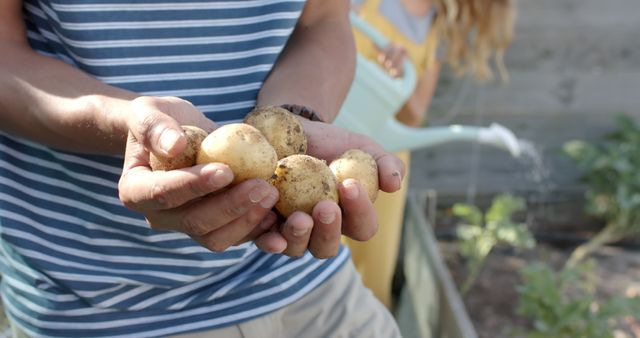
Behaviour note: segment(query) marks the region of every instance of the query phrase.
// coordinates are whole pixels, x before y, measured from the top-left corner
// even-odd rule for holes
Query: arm
[[[0,61],[0,125],[2,130],[26,138],[63,149],[114,154],[123,152],[127,131],[118,108],[137,95],[103,84],[62,62],[36,53],[28,46],[21,10],[21,1],[11,0],[0,2],[0,43],[3,52]]]
[[[431,70],[425,72],[419,79],[414,91],[407,101],[396,115],[396,118],[401,122],[408,126],[415,127],[419,127],[423,122],[427,111],[431,103],[436,87],[439,76],[440,68],[440,63],[436,62]]]
[[[170,130],[181,132],[177,119],[184,124],[195,124],[211,131],[214,124],[187,102],[175,98],[154,100],[138,99],[138,94],[108,85],[61,61],[40,54],[31,49],[26,39],[26,33],[21,12],[21,0],[8,0],[0,3],[0,45],[3,51],[0,60],[0,130],[50,146],[62,149],[86,153],[111,154],[120,155],[124,153],[127,135],[130,130],[149,148],[162,154],[177,153],[186,147],[186,140],[180,139],[163,149],[159,147],[159,138],[163,131]],[[156,113],[152,119],[142,109],[151,104]],[[174,118],[168,118],[165,113],[171,114]]]
[[[301,104],[312,108],[326,121],[332,121],[340,109],[353,79],[355,64],[355,47],[348,17],[349,3],[343,0],[309,0],[290,40],[260,93],[258,101],[259,105]],[[315,207],[311,216],[298,211],[290,216],[280,230],[287,243],[285,253],[294,256],[302,255],[307,248],[317,257],[329,257],[337,254],[342,234],[358,240],[367,240],[375,234],[378,225],[376,213],[363,188],[354,180],[347,180],[340,187],[340,207],[331,201],[321,201]],[[308,141],[308,154],[329,162],[350,148],[359,148],[373,155],[378,165],[381,190],[392,192],[398,189],[404,172],[404,167],[400,160],[385,151],[372,140],[364,136],[353,134],[329,124],[301,119]],[[261,244],[261,238],[256,243]]]
[[[351,85],[355,67],[355,47],[348,16],[349,2],[342,0],[309,0],[306,5],[292,36],[260,93],[258,100],[258,105],[302,104],[314,109],[327,122],[333,121],[338,112]]]
[[[64,63],[34,52],[28,45],[21,13],[21,0],[5,0],[0,2],[0,119],[0,130],[24,138],[62,149],[88,153],[125,154],[124,165],[119,184],[120,199],[126,206],[143,214],[152,228],[160,230],[173,230],[185,233],[204,246],[214,251],[222,251],[231,245],[258,237],[276,220],[270,210],[278,199],[277,190],[263,180],[249,180],[231,188],[226,188],[233,178],[231,170],[224,164],[214,163],[166,172],[151,172],[149,166],[149,151],[171,156],[179,153],[187,144],[179,124],[193,124],[211,132],[216,125],[188,102],[174,97],[146,97],[107,85]]]
[[[420,76],[413,92],[406,102],[396,114],[396,118],[405,125],[413,127],[419,127],[422,123],[426,113],[431,103],[439,77],[441,63],[437,60],[433,65],[432,69],[426,71]],[[398,44],[392,43],[386,48],[378,51],[379,52],[377,60],[381,67],[392,77],[401,77],[404,72],[404,62],[409,57],[404,47]]]

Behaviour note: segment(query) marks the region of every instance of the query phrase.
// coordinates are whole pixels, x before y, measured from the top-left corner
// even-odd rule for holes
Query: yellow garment
[[[402,34],[398,29],[381,14],[378,11],[380,0],[369,0],[364,2],[358,14],[361,18],[391,41],[402,46],[406,49],[408,56],[415,68],[416,72],[419,76],[434,65],[436,58],[436,49],[438,41],[435,29],[431,29],[423,42],[416,42]],[[373,43],[362,33],[354,28],[354,35],[357,51],[361,55],[368,59],[375,61],[378,57],[379,51]]]
[[[385,306],[391,309],[391,285],[396,263],[401,233],[404,209],[408,187],[408,170],[410,162],[410,151],[406,151],[395,154],[403,160],[407,168],[407,173],[400,191],[390,194],[381,191],[374,205],[378,215],[379,225],[378,233],[370,240],[366,242],[358,242],[345,238],[345,242],[351,249],[353,262],[361,275],[364,283]],[[431,30],[423,43],[417,43],[402,34],[383,16],[378,12],[379,0],[372,0],[364,2],[359,15],[366,21],[391,41],[401,44],[407,51],[419,77],[435,63],[435,54],[437,42],[435,30]],[[371,60],[376,60],[379,52],[372,42],[354,28],[354,33],[358,53]]]
[[[394,193],[379,192],[378,198],[374,204],[378,217],[379,228],[377,234],[367,242],[358,242],[345,237],[344,241],[349,247],[352,253],[352,259],[356,268],[361,275],[364,283],[387,308],[391,308],[392,303],[391,294],[391,285],[396,264],[401,233],[404,209],[408,187],[408,179],[404,179],[400,190]],[[405,164],[409,169],[410,159],[410,151],[395,153]]]

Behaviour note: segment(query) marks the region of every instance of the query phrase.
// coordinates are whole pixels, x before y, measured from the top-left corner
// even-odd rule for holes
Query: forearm
[[[119,107],[124,107],[136,94],[109,86],[60,61],[35,53],[22,41],[10,41],[5,39],[0,42],[3,52],[0,61],[0,129],[5,132],[51,146],[67,150],[95,153],[123,154],[127,131],[123,116]]]
[[[309,2],[291,38],[273,70],[267,79],[259,95],[258,105],[302,104],[309,107],[316,111],[325,121],[330,122],[335,118],[344,100],[353,80],[353,75],[355,67],[355,47],[348,17],[349,3],[345,1],[318,0]],[[311,17],[321,11],[317,6],[327,6],[332,8],[323,10],[328,13],[319,17]]]
[[[413,93],[401,109],[396,115],[397,119],[405,125],[413,127],[419,127],[423,122],[434,95],[439,75],[440,66],[437,62],[431,69],[421,76]]]

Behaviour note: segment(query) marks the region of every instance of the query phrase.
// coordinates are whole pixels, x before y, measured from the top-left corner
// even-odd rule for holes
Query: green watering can
[[[456,125],[420,128],[407,127],[396,120],[394,116],[410,96],[415,88],[417,80],[415,69],[409,60],[405,61],[403,77],[395,79],[391,77],[376,63],[357,54],[357,61],[354,82],[340,111],[334,122],[339,127],[369,136],[375,140],[387,150],[391,152],[429,147],[452,142],[476,142],[497,147],[510,153],[517,158],[521,152],[519,143],[513,132],[500,124],[494,123],[487,127],[480,127]],[[389,43],[388,39],[382,35],[353,12],[349,15],[353,26],[362,32],[380,48],[386,47]]]

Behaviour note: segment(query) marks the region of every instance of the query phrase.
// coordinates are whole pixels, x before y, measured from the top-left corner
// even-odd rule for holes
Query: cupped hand
[[[328,200],[319,202],[314,208],[311,215],[300,212],[296,212],[289,216],[280,227],[280,237],[272,231],[270,237],[257,238],[256,245],[264,249],[275,243],[286,247],[282,253],[292,256],[302,256],[308,249],[316,258],[326,258],[334,256],[338,253],[341,235],[343,234],[355,240],[366,241],[376,233],[378,226],[376,212],[364,189],[356,179],[347,179],[339,187],[340,205]],[[308,154],[324,160],[328,163],[340,156],[347,150],[356,148],[367,152],[373,156],[378,166],[380,189],[386,192],[393,192],[400,189],[405,170],[403,162],[395,156],[387,152],[383,148],[368,137],[350,132],[329,124],[301,119],[308,141]]]
[[[187,141],[180,125],[195,125],[210,133],[217,127],[189,102],[173,97],[140,97],[130,103],[127,125],[129,130],[123,170],[119,183],[120,198],[126,207],[144,214],[152,229],[178,231],[186,234],[205,247],[216,252],[221,252],[233,245],[260,237],[277,221],[271,210],[278,198],[278,191],[265,181],[256,179],[243,182],[233,187],[228,187],[233,179],[233,173],[228,166],[220,163],[211,163],[170,171],[151,171],[149,164],[149,152],[165,156],[175,156],[185,149]],[[283,249],[275,244],[274,250]]]

